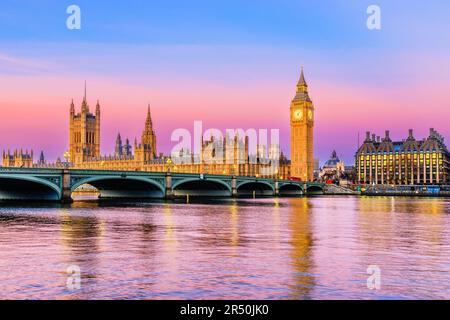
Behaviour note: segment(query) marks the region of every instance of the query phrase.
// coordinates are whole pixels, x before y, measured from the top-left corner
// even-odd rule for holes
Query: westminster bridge
[[[208,197],[297,196],[312,194],[323,194],[324,186],[318,183],[250,177],[223,175],[158,172],[97,170],[59,169],[17,168],[9,168],[1,167],[0,172],[0,200],[37,201],[52,201],[71,202],[73,192],[81,186],[87,184],[96,188],[100,194],[99,198],[152,198],[167,199],[190,196],[199,197]]]

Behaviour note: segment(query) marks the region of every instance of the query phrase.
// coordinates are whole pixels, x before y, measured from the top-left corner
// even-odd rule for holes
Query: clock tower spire
[[[299,178],[303,181],[312,181],[314,177],[313,139],[314,117],[314,107],[308,93],[308,85],[307,85],[302,66],[299,82],[298,80],[296,94],[291,103],[290,110],[291,147],[291,177]]]

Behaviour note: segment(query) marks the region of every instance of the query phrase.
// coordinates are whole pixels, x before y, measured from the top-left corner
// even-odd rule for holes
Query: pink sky
[[[158,139],[158,150],[168,153],[175,143],[170,143],[170,134],[176,127],[192,130],[194,120],[202,120],[205,128],[253,128],[280,129],[283,150],[289,154],[289,104],[294,92],[296,78],[291,83],[262,86],[249,85],[245,87],[228,86],[224,87],[198,83],[178,87],[129,85],[99,78],[88,82],[88,101],[93,108],[98,97],[102,107],[102,152],[109,153],[113,152],[115,137],[118,132],[131,140],[140,135],[144,125],[147,102],[151,104],[153,120]],[[432,126],[448,136],[449,110],[443,107],[447,99],[444,89],[425,85],[391,89],[382,89],[331,84],[324,82],[310,83],[311,96],[316,106],[315,149],[323,162],[333,148],[345,159],[351,159],[356,148],[358,130],[362,140],[365,130],[374,130],[381,136],[385,129],[390,129],[394,138],[404,138],[408,128],[414,128],[418,138],[423,138]],[[12,148],[18,147],[34,149],[36,153],[43,148],[50,159],[59,156],[67,149],[68,125],[68,110],[72,95],[78,110],[82,97],[82,79],[76,78],[44,77],[39,78],[12,76],[0,79],[0,86],[5,90],[0,99],[2,114],[0,122],[1,148]],[[197,88],[202,88],[200,95]]]
[[[416,53],[365,59],[362,53],[353,53],[358,59],[340,64],[336,59],[322,60],[313,52],[306,52],[297,60],[297,53],[282,51],[275,53],[269,48],[264,49],[256,60],[246,57],[241,61],[227,60],[220,64],[215,61],[196,62],[199,67],[167,64],[156,67],[157,62],[139,70],[139,64],[133,64],[133,59],[127,59],[125,64],[114,67],[124,53],[119,52],[116,56],[86,58],[82,60],[55,58],[32,59],[9,55],[0,55],[0,65],[4,68],[14,66],[14,71],[0,76],[0,149],[33,148],[36,154],[43,150],[50,161],[60,157],[68,147],[68,109],[72,97],[79,111],[83,91],[84,79],[88,81],[87,96],[92,109],[99,98],[102,108],[102,154],[113,153],[117,132],[133,141],[135,136],[140,137],[144,126],[147,103],[151,104],[153,120],[158,139],[158,151],[168,154],[176,142],[170,142],[170,134],[177,128],[193,129],[194,120],[202,120],[204,128],[280,129],[282,150],[289,155],[289,108],[299,74],[299,66],[291,61],[310,61],[305,71],[316,110],[315,139],[315,154],[324,163],[334,148],[345,162],[352,164],[357,145],[357,133],[363,139],[366,129],[382,135],[386,129],[391,130],[393,139],[405,139],[409,128],[413,128],[420,139],[425,138],[431,126],[446,136],[450,136],[447,84],[450,77],[450,65],[437,63],[443,56]],[[198,55],[211,49],[189,48]],[[136,59],[141,60],[146,54],[141,53]],[[240,67],[244,61],[249,61],[244,67]]]
[[[448,85],[450,79],[448,3],[444,1],[429,2],[393,1],[380,0],[382,30],[368,30],[366,22],[368,1],[336,1],[332,5],[327,1],[260,1],[256,4],[239,1],[190,3],[118,2],[113,6],[97,1],[81,2],[83,22],[80,30],[68,30],[65,23],[65,5],[54,2],[28,2],[20,6],[7,3],[0,3],[0,149],[33,148],[37,154],[43,149],[48,159],[55,160],[68,148],[68,109],[72,97],[79,108],[82,97],[84,80],[88,82],[88,100],[92,107],[98,98],[102,106],[102,154],[112,153],[117,132],[131,139],[142,134],[147,104],[151,103],[159,151],[168,153],[174,144],[170,142],[170,133],[177,128],[191,129],[195,120],[202,120],[205,128],[281,129],[281,149],[289,155],[289,107],[302,64],[316,109],[315,138],[315,155],[324,163],[334,149],[347,164],[353,164],[358,132],[362,140],[367,129],[381,135],[388,129],[394,139],[405,139],[409,128],[413,128],[420,139],[426,137],[430,126],[449,138],[450,100]]]

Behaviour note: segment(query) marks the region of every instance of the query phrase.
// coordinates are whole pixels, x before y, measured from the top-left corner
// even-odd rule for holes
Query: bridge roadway
[[[98,189],[101,198],[120,198],[124,199],[137,198],[154,198],[167,199],[190,196],[211,197],[237,197],[268,196],[298,196],[312,194],[323,194],[324,186],[319,183],[237,176],[162,172],[91,170],[63,169],[12,168],[0,167],[0,200],[33,201],[48,201],[71,202],[73,192],[82,185],[88,184]]]

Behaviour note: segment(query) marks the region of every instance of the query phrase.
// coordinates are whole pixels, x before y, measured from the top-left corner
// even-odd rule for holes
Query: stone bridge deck
[[[323,184],[297,181],[224,175],[196,174],[160,172],[125,171],[95,170],[60,169],[10,168],[0,168],[0,200],[16,200],[55,201],[68,202],[72,201],[72,193],[79,187],[85,184],[89,184],[98,189],[101,198],[152,198],[169,199],[175,197],[197,196],[206,197],[226,197],[277,196],[299,196],[307,194],[322,194],[324,189]]]

